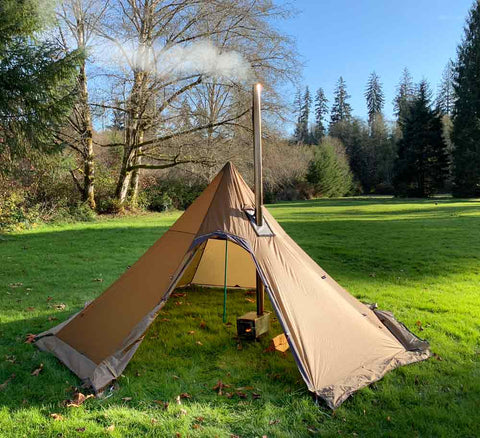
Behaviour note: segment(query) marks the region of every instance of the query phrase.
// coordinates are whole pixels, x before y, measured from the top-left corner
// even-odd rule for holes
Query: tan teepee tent
[[[228,276],[230,286],[255,287],[255,279],[258,272],[283,328],[301,374],[309,389],[322,398],[334,409],[353,392],[377,380],[396,367],[426,359],[429,355],[428,344],[413,335],[389,313],[370,308],[357,300],[341,287],[288,236],[267,210],[263,209],[266,226],[263,230],[256,229],[249,213],[254,206],[254,195],[232,164],[228,163],[200,196],[162,237],[123,275],[97,299],[67,321],[37,336],[36,345],[43,350],[52,352],[75,373],[99,391],[120,375],[142,341],[145,332],[176,287],[189,284],[223,285],[225,240],[229,240]]]

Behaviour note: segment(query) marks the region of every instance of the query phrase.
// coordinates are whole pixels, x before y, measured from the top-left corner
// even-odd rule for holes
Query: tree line
[[[251,134],[250,119],[251,84],[258,81],[264,84],[264,110],[273,127],[275,122],[285,117],[285,107],[278,88],[298,75],[298,64],[294,44],[273,24],[288,16],[289,10],[266,0],[108,0],[61,0],[57,2],[42,2],[38,0],[4,0],[0,16],[0,183],[5,202],[39,204],[43,208],[54,202],[83,203],[93,210],[104,211],[106,202],[116,210],[145,203],[145,189],[156,182],[158,174],[182,175],[187,185],[196,180],[202,186],[226,160],[232,159],[242,164],[251,158],[249,147]],[[267,143],[283,142],[276,129],[266,125]],[[65,192],[60,200],[55,193]],[[63,183],[59,187],[59,172]]]
[[[345,80],[340,77],[331,103],[321,88],[312,95],[308,88],[297,93],[294,99],[296,123],[293,139],[282,129],[289,116],[289,104],[283,99],[282,86],[296,82],[300,69],[294,44],[274,23],[289,16],[290,10],[266,0],[108,0],[60,0],[54,3],[37,0],[3,0],[0,16],[0,223],[33,222],[40,218],[75,215],[88,217],[94,212],[116,212],[126,208],[185,208],[227,160],[233,160],[245,175],[251,180],[251,85],[258,80],[264,84],[263,94],[266,192],[268,201],[316,196],[340,196],[350,193],[393,193],[404,196],[427,196],[450,189],[456,196],[480,196],[480,5],[477,0],[471,8],[457,58],[447,64],[435,100],[426,80],[415,85],[407,69],[403,72],[395,99],[395,122],[386,122],[383,112],[385,97],[380,77],[373,71],[364,90],[369,116],[365,121],[353,116]]]
[[[331,185],[326,175],[343,175],[344,184],[335,183],[341,190],[335,191],[335,195],[350,193],[387,193],[402,196],[427,197],[437,193],[450,192],[459,197],[480,197],[480,75],[480,4],[476,0],[467,19],[464,38],[458,48],[458,55],[456,61],[449,60],[445,68],[435,98],[429,84],[425,78],[416,85],[406,67],[402,73],[394,101],[395,122],[391,123],[386,122],[383,112],[385,97],[380,77],[376,72],[371,72],[365,88],[365,96],[368,113],[367,121],[354,117],[349,101],[350,97],[345,80],[340,76],[335,88],[331,107],[323,89],[319,87],[313,98],[308,87],[296,93],[294,103],[296,122],[292,140],[294,144],[319,145],[315,162],[311,164],[309,178],[317,183],[319,193],[328,195],[331,191]],[[347,156],[351,173],[345,172],[343,155]],[[337,171],[325,168],[321,176],[322,160],[324,167],[336,165]],[[337,153],[338,159],[332,159],[332,142]]]
[[[451,136],[452,117],[456,96],[454,88],[454,64],[449,60],[435,100],[427,80],[415,85],[407,67],[402,73],[394,101],[396,119],[394,123],[387,122],[383,113],[385,97],[380,77],[376,72],[371,72],[364,92],[369,118],[365,121],[353,116],[345,80],[340,76],[335,89],[330,110],[323,88],[318,89],[312,101],[308,87],[301,95],[298,91],[295,99],[297,119],[292,141],[295,144],[319,145],[323,148],[331,146],[333,139],[339,140],[334,148],[338,154],[347,156],[351,174],[345,174],[349,182],[338,193],[344,194],[353,191],[357,193],[394,193],[399,195],[424,197],[450,188]],[[315,122],[310,123],[310,110],[313,105]],[[317,167],[322,166],[320,162],[311,165]]]

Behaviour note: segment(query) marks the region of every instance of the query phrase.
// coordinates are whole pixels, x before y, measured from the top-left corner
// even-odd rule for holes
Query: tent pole
[[[252,95],[252,116],[253,132],[254,154],[254,179],[255,201],[255,214],[256,224],[259,228],[263,226],[263,213],[262,209],[263,199],[263,186],[262,163],[262,144],[261,121],[261,91],[262,87],[260,83],[258,83],[253,86]],[[264,285],[257,271],[256,278],[256,293],[257,315],[260,316],[264,314]]]
[[[225,240],[225,258],[224,279],[224,294],[223,315],[223,323],[227,322],[226,308],[227,294],[227,278],[228,258],[228,240]]]

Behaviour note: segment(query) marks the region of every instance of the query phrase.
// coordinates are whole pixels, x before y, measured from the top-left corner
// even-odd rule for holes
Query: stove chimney
[[[254,153],[254,181],[255,203],[255,219],[257,227],[263,227],[263,214],[262,210],[263,200],[263,187],[262,164],[262,149],[261,126],[261,93],[262,87],[260,83],[258,83],[253,86],[253,100],[252,115],[253,131]],[[261,317],[264,313],[264,285],[257,271],[256,278],[256,293],[257,315]]]
[[[262,87],[260,83],[258,83],[253,86],[253,103],[252,114],[253,130],[254,152],[254,181],[255,203],[255,219],[258,227],[263,227],[263,215],[262,211],[263,199],[263,187],[262,164],[262,149],[261,126],[261,93]]]

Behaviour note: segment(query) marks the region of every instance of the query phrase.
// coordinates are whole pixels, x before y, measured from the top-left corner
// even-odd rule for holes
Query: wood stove
[[[238,336],[247,339],[256,339],[265,334],[269,331],[270,319],[270,312],[265,312],[261,315],[258,315],[256,311],[251,311],[242,316],[237,318],[237,330]]]

